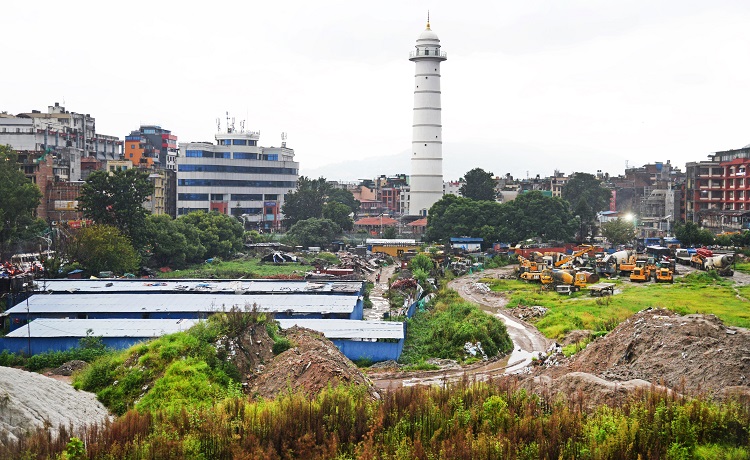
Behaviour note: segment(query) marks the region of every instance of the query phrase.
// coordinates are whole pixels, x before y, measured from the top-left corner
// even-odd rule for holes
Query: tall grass
[[[711,454],[715,458],[747,458],[749,449],[750,406],[736,401],[717,403],[704,398],[691,399],[654,389],[635,393],[620,407],[602,406],[593,412],[586,412],[586,393],[564,396],[545,393],[538,395],[517,389],[513,380],[503,379],[479,383],[465,381],[441,387],[409,387],[386,393],[378,400],[371,399],[362,387],[348,386],[329,388],[312,398],[300,393],[284,393],[274,400],[253,402],[240,398],[230,398],[211,407],[187,408],[177,411],[131,411],[113,422],[72,433],[66,430],[65,436],[76,435],[85,441],[87,459],[125,458],[300,459],[477,459],[485,458],[540,459],[574,458],[581,459],[696,458]],[[0,458],[54,458],[65,446],[64,442],[52,439],[41,430],[18,442],[0,448]]]

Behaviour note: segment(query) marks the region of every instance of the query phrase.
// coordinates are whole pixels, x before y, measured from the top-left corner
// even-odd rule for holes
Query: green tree
[[[397,237],[397,231],[395,227],[391,226],[386,226],[388,227],[385,227],[382,234],[382,238],[389,239],[396,239]]]
[[[143,234],[146,216],[150,213],[142,205],[153,192],[154,188],[153,184],[149,181],[147,172],[134,168],[123,171],[119,170],[111,173],[104,171],[97,171],[91,174],[82,187],[79,196],[79,208],[83,213],[85,217],[93,220],[98,224],[115,226],[125,235],[130,238],[136,247],[140,247],[145,241]]]
[[[146,218],[145,234],[150,265],[159,267],[166,266],[177,268],[183,268],[187,263],[203,260],[206,252],[205,247],[201,244],[198,229],[192,224],[179,220],[174,220],[168,215],[153,215]]]
[[[6,257],[10,245],[18,241],[30,237],[25,232],[29,225],[37,225],[33,216],[34,211],[41,201],[42,194],[37,186],[25,177],[19,166],[17,153],[8,146],[0,146],[0,205],[0,256]]]
[[[122,234],[117,227],[106,225],[95,225],[90,227],[83,228],[78,231],[69,246],[69,253],[71,260],[78,262],[90,273],[95,275],[102,271],[111,271],[117,274],[122,274],[128,272],[134,272],[139,268],[140,257],[126,236]]]
[[[601,235],[614,245],[619,245],[631,242],[636,238],[636,232],[632,222],[630,221],[618,218],[617,219],[602,223],[601,228]]]
[[[573,214],[579,216],[583,225],[583,231],[581,237],[583,240],[589,233],[589,228],[593,226],[598,212],[603,211],[609,208],[611,193],[609,189],[602,187],[602,182],[592,174],[577,172],[571,178],[562,189],[562,198],[569,203]]]
[[[476,200],[495,200],[496,196],[494,176],[492,172],[487,172],[480,168],[474,168],[466,173],[462,179],[462,184],[459,189],[459,193],[464,197]]]
[[[355,213],[360,209],[361,202],[355,199],[351,191],[345,189],[335,188],[328,192],[327,203],[331,203],[333,202],[340,203],[347,206],[351,212]]]
[[[420,253],[413,257],[410,262],[409,266],[412,271],[416,269],[420,269],[424,271],[429,274],[434,268],[434,264],[431,258],[427,254]]]
[[[702,238],[700,233],[701,231],[700,227],[694,222],[689,221],[685,223],[676,223],[674,230],[675,236],[681,243],[685,247],[690,247],[701,243]]]
[[[350,216],[352,210],[347,205],[334,201],[328,201],[323,207],[323,218],[334,221],[341,228],[346,231],[351,231],[353,227],[353,220]]]
[[[515,200],[508,203],[514,211],[510,214],[515,221],[516,241],[531,238],[540,238],[546,241],[553,240],[566,241],[572,238],[579,223],[571,213],[567,202],[560,198],[544,196],[540,191],[533,191],[519,195]]]
[[[569,240],[578,226],[578,221],[572,216],[567,202],[557,197],[546,197],[540,192],[528,192],[518,196],[515,200],[501,204],[493,201],[477,201],[466,198],[447,195],[433,205],[429,212],[426,239],[430,241],[445,241],[452,236],[480,236],[488,240],[503,241],[518,241],[532,237],[547,240]]]
[[[292,226],[287,233],[287,237],[291,239],[297,244],[306,247],[324,247],[330,244],[333,240],[341,231],[339,226],[333,221],[326,219],[311,218],[305,220],[299,221]]]
[[[292,226],[299,221],[311,218],[321,218],[323,215],[323,206],[329,193],[331,192],[331,186],[327,183],[325,178],[321,177],[317,179],[310,179],[305,176],[301,176],[298,180],[296,190],[288,194],[285,199],[282,209],[284,215],[284,219],[287,226]]]
[[[244,230],[243,226],[236,218],[214,211],[208,213],[201,211],[196,211],[180,217],[175,221],[194,227],[196,231],[201,246],[205,247],[205,252],[202,256],[210,258],[215,257],[228,258],[243,247],[243,236]]]

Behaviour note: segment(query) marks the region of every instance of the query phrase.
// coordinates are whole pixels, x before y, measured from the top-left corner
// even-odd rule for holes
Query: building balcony
[[[447,53],[442,51],[430,50],[419,50],[419,49],[409,53],[409,58],[411,59],[424,57],[428,57],[438,58],[442,60],[447,59]]]

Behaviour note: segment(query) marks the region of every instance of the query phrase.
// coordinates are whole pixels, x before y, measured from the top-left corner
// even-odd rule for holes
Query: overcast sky
[[[66,109],[96,117],[98,132],[123,137],[142,123],[155,123],[173,131],[181,141],[213,141],[218,117],[225,128],[226,111],[247,129],[261,132],[261,145],[278,146],[285,131],[304,175],[348,180],[409,171],[414,64],[407,59],[431,9],[431,25],[449,58],[442,64],[444,177],[455,180],[474,167],[518,177],[577,171],[623,173],[624,167],[669,160],[683,169],[685,162],[705,160],[710,152],[743,147],[750,143],[750,32],[750,4],[747,0],[509,1],[255,1],[169,2],[133,0],[126,2],[3,1],[0,23],[4,38],[0,60],[0,111],[26,112],[64,101]]]

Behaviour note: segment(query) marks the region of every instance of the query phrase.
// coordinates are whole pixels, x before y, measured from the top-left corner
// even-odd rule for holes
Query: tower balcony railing
[[[409,55],[410,58],[419,57],[432,57],[447,58],[447,53],[442,51],[430,50],[422,50],[418,49],[410,52]]]

